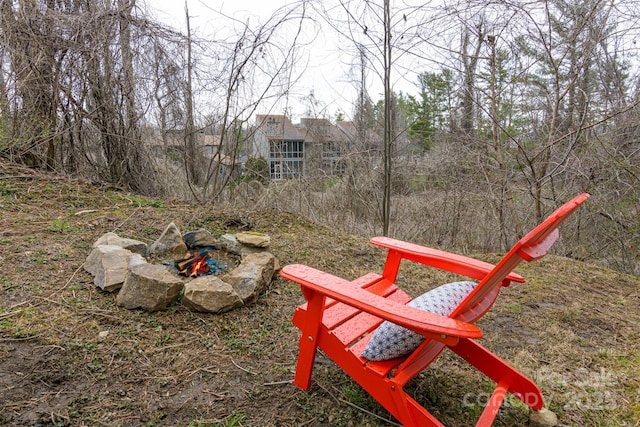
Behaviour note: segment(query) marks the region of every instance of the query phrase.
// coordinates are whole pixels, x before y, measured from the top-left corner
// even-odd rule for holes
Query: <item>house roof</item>
[[[338,121],[336,124],[339,129],[348,137],[350,141],[355,142],[359,140],[358,130],[356,124],[351,121]],[[371,129],[367,129],[365,134],[364,141],[359,141],[363,143],[368,146],[382,146],[383,138],[377,133]]]
[[[270,114],[266,115],[256,115],[256,125],[269,140],[290,140],[303,141],[307,143],[338,142],[337,143],[349,142],[359,144],[369,149],[379,148],[382,144],[382,138],[379,134],[372,130],[368,129],[365,134],[364,141],[360,140],[357,127],[355,123],[350,121],[339,121],[334,125],[328,119],[322,118],[302,118],[299,124],[294,125],[286,115],[279,115]]]
[[[300,133],[298,128],[294,125],[288,117],[284,115],[256,115],[256,124],[261,128],[264,134],[270,139],[297,140],[304,140],[304,136]]]
[[[320,118],[303,118],[297,127],[303,135],[306,142],[346,142],[348,137],[336,126],[331,123],[328,119]]]
[[[336,123],[337,127],[345,133],[350,140],[354,140],[356,137],[357,133],[357,129],[353,121],[339,121],[337,122]]]
[[[145,139],[145,144],[148,145],[167,146],[180,147],[185,145],[184,130],[177,130],[175,131],[170,131],[166,133],[166,138],[164,141],[160,135],[154,134],[151,138]],[[199,146],[217,146],[221,145],[221,139],[220,135],[212,135],[199,132],[196,135],[196,144]]]

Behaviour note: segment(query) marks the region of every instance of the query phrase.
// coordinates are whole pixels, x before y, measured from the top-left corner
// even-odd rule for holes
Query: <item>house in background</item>
[[[345,172],[347,155],[352,148],[356,146],[357,136],[354,125],[349,122],[341,122],[343,127],[332,124],[329,120],[321,118],[303,118],[299,124],[293,124],[286,115],[257,115],[256,120],[256,126],[253,139],[253,145],[249,155],[253,157],[261,157],[267,160],[271,179],[285,179],[294,177],[339,176]]]
[[[197,152],[200,158],[204,174],[218,173],[218,182],[226,182],[240,177],[242,173],[242,162],[238,157],[226,154],[220,136],[198,131],[195,140]],[[158,159],[166,160],[180,164],[184,164],[184,158],[186,151],[186,145],[185,132],[181,129],[169,130],[165,132],[164,138],[157,131],[145,140],[145,144],[150,152]]]
[[[328,120],[323,118],[302,118],[298,128],[304,137],[305,147],[305,157],[308,174],[328,176],[339,176],[345,173],[346,156],[349,148],[350,142],[346,134]]]
[[[256,115],[257,127],[254,133],[253,147],[249,156],[256,157],[261,157],[267,160],[269,168],[269,174],[272,179],[284,179],[302,176],[304,169],[304,137],[286,115]]]

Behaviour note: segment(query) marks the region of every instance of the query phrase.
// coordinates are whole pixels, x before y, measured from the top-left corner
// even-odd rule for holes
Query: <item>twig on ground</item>
[[[264,383],[263,386],[270,386],[288,384],[292,384],[293,382],[293,380],[285,380],[281,381],[278,381],[274,382]]]
[[[214,396],[215,400],[222,400],[228,397],[228,391],[219,392],[215,392],[208,390],[202,390],[202,393]]]
[[[185,376],[185,379],[187,379],[196,374],[199,372],[205,372],[213,374],[219,374],[220,372],[219,370],[215,371],[211,369],[215,367],[216,366],[208,366],[210,367],[199,368]],[[181,376],[183,375],[178,375]]]
[[[115,233],[118,229],[119,229],[126,223],[140,210],[140,206],[138,206],[138,207],[134,209],[132,213],[119,224],[111,231]],[[127,200],[131,200],[129,199],[127,198]]]
[[[67,288],[77,273],[84,266],[83,262],[73,273],[62,287],[49,294],[48,297],[50,297],[58,293]]]
[[[402,427],[402,425],[380,416],[361,407],[352,403],[341,398],[337,399],[337,400],[350,406],[369,415],[374,417],[387,423],[394,426]]]
[[[311,424],[317,421],[317,417],[314,417],[305,423],[299,425],[299,427],[303,427]]]
[[[38,338],[42,336],[44,334],[37,334],[39,335],[28,336],[30,337],[16,338],[4,338],[0,339],[0,342],[16,342],[33,340]]]
[[[119,321],[121,322],[123,321],[121,317],[116,316],[108,314],[107,313],[113,313],[110,311],[99,309],[80,309],[79,311],[88,315],[93,316],[101,316],[101,317]],[[106,313],[101,312],[102,310],[103,311],[108,312]]]
[[[235,366],[239,369],[243,371],[252,375],[258,375],[258,374],[251,371],[240,366],[232,359],[231,360],[231,361],[234,365]]]
[[[11,310],[15,308],[32,302],[31,300],[28,300],[15,304],[8,308],[8,310]]]
[[[34,179],[34,176],[28,175],[8,175],[4,176],[0,176],[0,179]]]
[[[6,313],[0,315],[0,320],[4,320],[18,314],[22,313],[23,310],[17,310],[17,311]]]
[[[380,416],[359,406],[352,403],[346,400],[337,397],[321,384],[319,383],[315,383],[321,388],[335,400],[340,403],[344,403],[362,412],[374,417],[387,423],[391,425],[402,427],[402,425],[394,422],[386,418]]]
[[[170,345],[157,349],[154,350],[153,353],[156,353],[170,349],[183,346],[188,345],[194,342],[195,340],[196,342],[198,338],[196,338],[189,341],[183,343],[179,343],[171,345]]]

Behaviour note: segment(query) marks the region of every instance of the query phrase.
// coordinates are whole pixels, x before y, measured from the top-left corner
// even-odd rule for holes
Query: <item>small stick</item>
[[[264,383],[263,386],[269,386],[278,385],[289,384],[293,383],[293,380],[285,380],[281,381],[267,383]]]
[[[257,375],[259,374],[250,371],[240,366],[232,359],[231,358],[232,363],[239,369],[252,375]]]

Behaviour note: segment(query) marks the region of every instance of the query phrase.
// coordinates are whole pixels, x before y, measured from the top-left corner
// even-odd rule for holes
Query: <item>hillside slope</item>
[[[216,235],[246,227],[271,235],[273,252],[282,264],[305,263],[349,279],[381,268],[385,253],[368,244],[367,239],[338,233],[282,212],[220,212],[210,206],[193,206],[149,199],[81,181],[43,175],[0,162],[0,425],[199,426],[261,426],[380,425],[388,415],[327,359],[320,356],[310,392],[300,391],[291,384],[296,360],[298,333],[290,321],[294,308],[304,300],[297,286],[278,278],[256,304],[221,315],[192,313],[179,304],[156,314],[117,308],[114,295],[100,292],[82,267],[94,241],[106,231],[151,243],[171,221],[183,231],[206,228]],[[535,379],[564,426],[632,426],[640,419],[640,279],[588,264],[551,256],[517,270],[529,283],[507,287],[491,312],[477,324],[486,332],[482,343]],[[482,378],[448,353],[410,385],[419,400],[449,426],[467,426],[478,414],[490,388]],[[451,278],[418,266],[403,266],[400,284],[414,295]],[[527,425],[527,409],[510,398],[495,424],[503,426]],[[487,261],[497,261],[498,254],[479,255]]]

